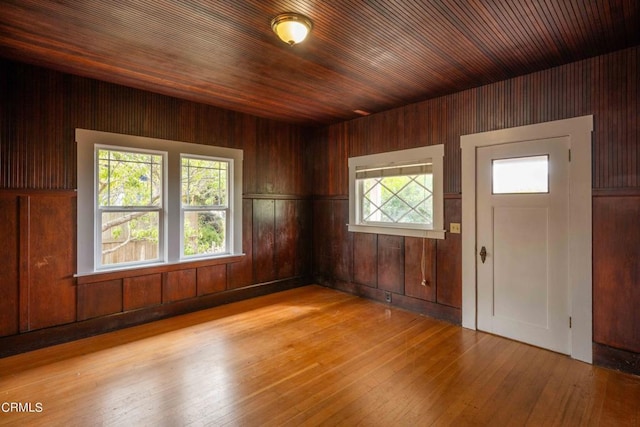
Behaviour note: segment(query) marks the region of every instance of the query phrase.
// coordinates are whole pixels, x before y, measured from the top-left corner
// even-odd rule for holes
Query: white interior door
[[[477,148],[477,179],[477,320],[479,329],[566,354],[570,354],[568,254],[569,139],[565,137],[521,142]]]

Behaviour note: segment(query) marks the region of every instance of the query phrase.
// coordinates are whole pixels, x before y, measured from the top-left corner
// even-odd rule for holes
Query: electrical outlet
[[[387,303],[391,303],[392,301],[392,296],[391,292],[387,291],[385,291],[385,299]]]
[[[461,232],[461,224],[459,223],[450,223],[450,232],[456,234],[460,234]]]

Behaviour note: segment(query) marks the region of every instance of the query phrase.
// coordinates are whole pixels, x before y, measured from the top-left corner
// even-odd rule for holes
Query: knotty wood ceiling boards
[[[640,1],[634,0],[369,0],[279,0],[275,1],[155,0],[136,1],[98,0],[52,1],[38,0],[3,0],[0,4],[0,56],[268,118],[311,125],[333,123],[356,117],[355,109],[375,112],[474,87],[639,44]],[[278,40],[269,27],[271,18],[285,10],[307,14],[315,24],[308,41],[292,48]]]

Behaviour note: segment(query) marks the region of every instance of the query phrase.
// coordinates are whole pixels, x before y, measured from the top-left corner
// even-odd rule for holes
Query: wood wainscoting
[[[243,200],[243,243],[246,253],[242,255],[98,273],[76,277],[76,192],[66,190],[0,190],[0,258],[4,262],[0,280],[0,358],[117,329],[299,286],[310,283],[308,276],[309,255],[302,248],[307,232],[308,201],[296,196],[253,195]]]
[[[319,286],[307,286],[151,323],[6,358],[0,360],[0,393],[2,402],[16,402],[33,412],[1,411],[0,424],[61,425],[427,425],[437,424],[458,425],[638,425],[640,421],[640,378],[575,361],[566,356],[444,322]]]

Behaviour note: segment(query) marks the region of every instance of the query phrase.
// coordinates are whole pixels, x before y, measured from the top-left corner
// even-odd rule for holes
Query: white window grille
[[[350,231],[423,237],[443,238],[442,162],[444,149],[441,145],[349,158],[350,184]]]

